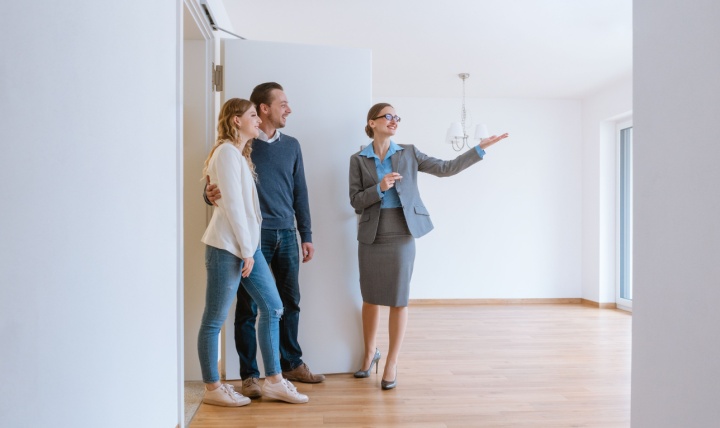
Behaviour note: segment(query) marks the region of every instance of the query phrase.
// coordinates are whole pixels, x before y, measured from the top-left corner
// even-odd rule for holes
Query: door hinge
[[[213,88],[215,92],[223,92],[223,65],[215,65],[213,62],[212,67],[212,80]]]

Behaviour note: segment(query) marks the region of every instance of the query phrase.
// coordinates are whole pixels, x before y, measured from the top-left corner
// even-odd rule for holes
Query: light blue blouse
[[[374,151],[372,143],[368,144],[359,154],[363,156],[374,159],[376,167],[378,179],[381,180],[386,175],[392,172],[392,165],[391,156],[397,152],[404,149],[392,141],[391,140],[389,148],[384,160],[381,161]],[[381,198],[381,209],[390,208],[397,208],[402,206],[395,187],[393,187],[384,192],[381,191],[379,183],[376,187],[377,191]]]

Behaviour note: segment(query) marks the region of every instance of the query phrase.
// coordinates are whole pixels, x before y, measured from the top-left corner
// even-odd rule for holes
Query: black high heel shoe
[[[397,385],[397,367],[395,367],[395,376],[393,380],[391,381],[381,380],[381,389],[383,390],[387,390],[394,389]]]
[[[378,371],[378,363],[381,357],[381,355],[376,347],[375,353],[368,369],[366,370],[360,370],[354,373],[354,378],[366,378],[370,376],[370,372],[375,364],[376,375]]]

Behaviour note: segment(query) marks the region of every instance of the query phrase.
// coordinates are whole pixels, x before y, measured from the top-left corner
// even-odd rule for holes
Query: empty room
[[[720,420],[718,327],[720,219],[716,134],[720,87],[720,5],[708,0],[677,2],[643,0],[395,1],[380,3],[337,1],[130,0],[114,4],[84,1],[11,3],[2,15],[2,168],[5,179],[0,246],[1,427],[122,427],[317,426],[428,427],[711,427]],[[300,313],[284,300],[268,322],[264,306],[242,327],[258,337],[248,367],[248,336],[236,328],[241,310],[257,306],[259,296],[225,294],[218,335],[197,346],[213,284],[209,233],[235,195],[223,185],[213,159],[225,152],[222,113],[238,99],[244,110],[225,116],[251,144],[236,140],[250,198],[243,203],[255,211],[255,258],[265,262],[267,290],[284,299],[281,273],[265,251],[266,231],[291,231]],[[290,222],[285,227],[266,202],[283,198],[272,177],[281,177],[284,156],[261,156],[288,141],[296,152]],[[251,96],[264,81],[281,83],[265,101]],[[253,278],[233,286],[252,295]],[[247,270],[252,260],[236,255]]]

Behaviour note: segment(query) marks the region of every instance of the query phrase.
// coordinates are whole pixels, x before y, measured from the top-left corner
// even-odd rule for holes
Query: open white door
[[[357,262],[356,217],[349,204],[348,185],[349,158],[368,140],[364,133],[365,117],[371,104],[371,50],[236,40],[224,40],[223,50],[224,80],[224,100],[235,97],[248,99],[253,88],[259,83],[274,81],[280,83],[285,89],[292,111],[282,132],[297,138],[302,146],[306,177],[309,189],[315,255],[312,261],[300,266],[301,308],[299,341],[302,348],[304,361],[317,373],[338,373],[355,371],[360,365],[363,349],[360,311],[361,303]],[[239,379],[239,363],[234,344],[234,306],[225,326],[224,349],[226,379]],[[262,359],[258,353],[258,365],[263,376]]]

